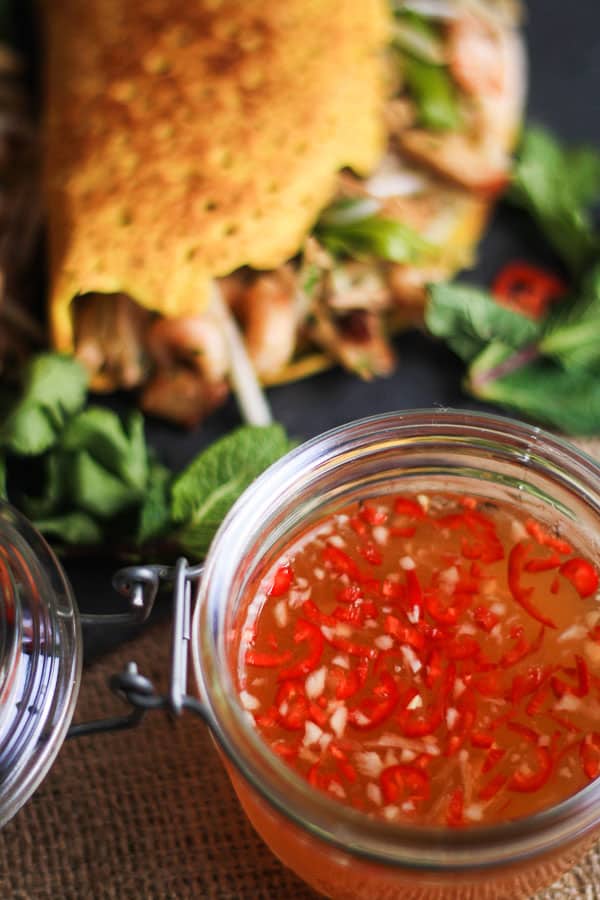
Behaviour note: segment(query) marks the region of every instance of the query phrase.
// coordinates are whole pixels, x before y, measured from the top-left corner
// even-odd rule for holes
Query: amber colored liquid
[[[249,716],[268,745],[318,790],[369,815],[405,824],[463,827],[511,820],[553,805],[583,788],[598,772],[600,716],[600,609],[590,576],[596,572],[558,537],[539,530],[512,506],[461,500],[445,495],[419,495],[399,504],[389,495],[344,509],[316,525],[290,545],[250,589],[237,628],[238,689]],[[579,560],[589,578],[574,581],[568,560]]]

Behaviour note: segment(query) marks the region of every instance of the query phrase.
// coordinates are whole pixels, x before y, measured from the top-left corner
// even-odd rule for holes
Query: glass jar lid
[[[79,617],[71,589],[57,559],[43,539],[23,517],[8,504],[0,502],[0,827],[8,821],[35,790],[48,770],[61,745],[72,717],[79,688],[82,662],[82,647]]]

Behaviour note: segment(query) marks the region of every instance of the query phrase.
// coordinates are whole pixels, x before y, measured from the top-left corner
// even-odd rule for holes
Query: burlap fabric
[[[189,714],[173,725],[163,714],[152,714],[137,730],[67,742],[37,794],[0,834],[0,899],[7,900],[187,900],[194,897],[210,900],[315,900],[315,895],[273,857],[247,823],[204,726]],[[86,672],[76,718],[95,718],[115,711],[115,701],[107,691],[106,678],[132,657],[156,684],[164,684],[168,655],[168,628],[152,627],[140,639],[120,649]],[[581,864],[550,889],[538,895],[536,900],[600,900],[600,845]],[[600,444],[587,444],[586,450],[600,454]]]

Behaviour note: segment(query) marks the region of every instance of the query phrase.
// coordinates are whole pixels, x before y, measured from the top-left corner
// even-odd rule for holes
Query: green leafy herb
[[[411,11],[403,10],[394,10],[395,20],[392,29],[393,46],[425,62],[439,66],[445,64],[445,56],[444,43],[439,28],[430,20]]]
[[[138,412],[133,410],[125,424],[113,411],[96,406],[84,410],[69,422],[61,438],[61,446],[63,450],[73,452],[88,451],[101,466],[132,488],[142,490],[146,484],[148,472],[148,457],[144,433],[143,416]]]
[[[457,130],[462,123],[457,91],[447,69],[407,53],[404,62],[404,74],[408,88],[417,106],[419,125],[437,131]]]
[[[351,200],[342,200],[332,205],[322,216],[315,229],[316,236],[330,252],[336,256],[350,256],[356,258],[373,258],[399,263],[414,261],[432,252],[433,247],[411,228],[398,221],[381,217],[371,213],[377,201]]]
[[[66,545],[79,546],[91,546],[102,543],[104,536],[102,528],[92,516],[82,512],[71,512],[63,515],[58,515],[46,518],[33,519],[33,523],[47,538],[55,539],[63,549]]]
[[[584,280],[581,291],[581,297],[575,301],[571,299],[563,302],[549,318],[539,345],[540,350],[543,354],[555,357],[566,369],[586,369],[591,372],[595,371],[600,373],[600,266],[596,266]]]
[[[172,524],[171,515],[171,485],[173,481],[173,473],[166,467],[153,461],[149,470],[148,483],[140,511],[136,542],[142,545],[150,541],[154,541],[169,533]]]
[[[237,497],[263,469],[289,449],[291,445],[281,426],[240,428],[201,453],[179,477],[153,457],[146,444],[143,417],[135,410],[124,419],[104,407],[92,406],[83,409],[86,398],[86,378],[79,364],[59,354],[44,354],[32,360],[26,371],[21,395],[11,403],[9,414],[0,428],[0,484],[4,497],[19,506],[41,531],[62,550],[99,545],[129,557],[142,555],[145,547],[163,553],[185,552],[197,558],[203,556],[222,518]],[[25,460],[29,494],[22,493]]]
[[[599,253],[600,241],[595,232],[587,208],[600,194],[600,154],[591,148],[565,149],[547,131],[533,127],[525,131],[513,177],[513,182],[507,199],[531,214],[550,244],[574,273],[578,273]]]
[[[485,356],[474,363],[466,386],[480,399],[507,407],[536,420],[558,428],[567,433],[586,435],[597,434],[600,430],[600,380],[597,375],[587,372],[566,371],[548,359],[536,359],[503,375],[488,377],[490,373],[501,371],[501,366],[514,359],[514,350],[499,344],[489,346]]]
[[[426,323],[432,334],[445,340],[454,352],[466,362],[470,362],[491,340],[499,340],[516,349],[536,339],[540,332],[539,325],[529,318],[498,304],[487,291],[468,285],[441,283],[430,286],[429,301],[426,312]]]
[[[223,518],[238,497],[260,473],[289,450],[291,445],[282,427],[278,425],[263,427],[244,426],[219,440],[202,453],[191,464],[174,482],[172,490],[172,519],[181,525],[177,535],[179,542],[187,552],[196,557],[203,556]]]
[[[68,418],[81,409],[85,401],[87,386],[87,376],[82,366],[72,358],[57,354],[47,353],[36,357],[29,364],[25,372],[22,395],[13,407],[0,430],[0,447],[15,454],[26,455],[36,455],[44,452],[54,445]]]

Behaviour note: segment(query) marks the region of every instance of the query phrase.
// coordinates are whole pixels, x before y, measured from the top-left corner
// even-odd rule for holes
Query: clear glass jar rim
[[[196,605],[192,633],[193,663],[197,685],[208,709],[211,726],[222,749],[255,791],[295,824],[339,849],[389,865],[450,870],[498,865],[550,851],[554,847],[577,839],[600,822],[600,779],[562,803],[528,818],[496,826],[454,831],[443,828],[408,828],[369,818],[312,789],[272,752],[249,724],[226,671],[223,643],[213,612],[228,601],[228,590],[242,556],[239,552],[254,523],[260,528],[262,514],[275,495],[286,497],[299,476],[348,457],[353,452],[389,442],[399,443],[421,438],[453,442],[473,440],[488,444],[504,442],[525,465],[535,458],[550,473],[562,476],[592,502],[600,523],[600,464],[567,441],[540,428],[495,415],[457,410],[424,409],[373,416],[337,427],[302,444],[260,476],[233,507],[218,532],[209,551]],[[260,764],[249,758],[249,748]]]

